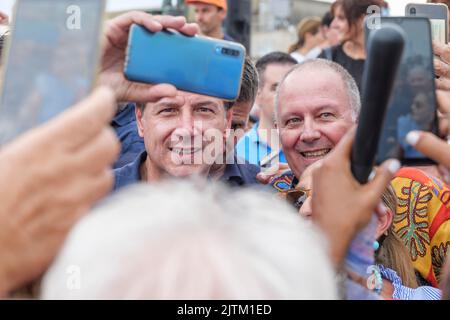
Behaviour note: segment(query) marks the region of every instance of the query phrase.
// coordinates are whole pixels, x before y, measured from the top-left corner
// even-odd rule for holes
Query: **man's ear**
[[[142,120],[143,116],[144,113],[143,108],[136,106],[135,108],[135,112],[136,120],[138,131],[139,136],[142,138],[144,137],[144,132]]]
[[[233,107],[229,109],[226,113],[226,129],[230,129],[231,127],[233,115],[234,112]]]

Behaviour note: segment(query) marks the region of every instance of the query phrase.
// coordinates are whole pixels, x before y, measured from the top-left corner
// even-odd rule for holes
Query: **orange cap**
[[[227,11],[227,1],[225,0],[185,0],[185,4],[189,5],[190,4],[201,3],[214,5]]]

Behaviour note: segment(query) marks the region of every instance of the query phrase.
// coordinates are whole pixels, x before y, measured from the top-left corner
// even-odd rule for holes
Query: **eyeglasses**
[[[312,190],[308,189],[293,189],[284,192],[287,201],[298,210],[301,208],[301,207],[312,194]]]

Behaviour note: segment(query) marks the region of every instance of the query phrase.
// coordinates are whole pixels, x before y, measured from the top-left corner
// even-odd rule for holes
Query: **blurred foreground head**
[[[235,192],[212,185],[200,187],[185,181],[171,182],[155,185],[137,185],[116,194],[97,208],[74,228],[60,254],[44,278],[41,297],[45,299],[333,299],[337,297],[332,268],[325,252],[321,236],[283,202],[254,190],[241,190]]]

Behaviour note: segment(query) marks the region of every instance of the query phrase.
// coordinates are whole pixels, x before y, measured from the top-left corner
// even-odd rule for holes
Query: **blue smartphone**
[[[229,101],[236,100],[239,94],[245,56],[245,48],[238,43],[198,36],[189,37],[175,31],[167,30],[154,33],[136,24],[131,27],[127,52],[127,56],[124,67],[124,73],[126,78],[131,81],[147,83],[166,83],[174,85],[179,90],[215,97]]]

